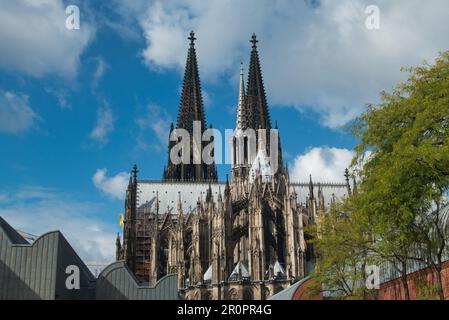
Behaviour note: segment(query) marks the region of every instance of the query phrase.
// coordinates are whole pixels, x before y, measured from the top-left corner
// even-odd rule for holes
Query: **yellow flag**
[[[123,217],[122,213],[119,213],[119,223],[122,228],[123,226],[124,223],[123,222]]]

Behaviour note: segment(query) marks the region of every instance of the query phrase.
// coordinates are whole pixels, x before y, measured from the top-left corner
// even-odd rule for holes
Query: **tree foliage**
[[[357,120],[353,128],[353,132],[360,142],[355,149],[356,154],[352,166],[360,181],[356,194],[346,201],[351,206],[349,214],[352,218],[347,226],[338,228],[349,228],[345,234],[356,233],[360,230],[353,230],[354,220],[358,221],[355,225],[364,225],[363,230],[369,232],[372,242],[369,246],[370,256],[376,257],[379,262],[388,261],[400,272],[407,298],[409,298],[407,280],[407,268],[412,260],[423,260],[440,276],[438,286],[440,299],[445,298],[441,283],[441,268],[442,258],[447,249],[448,239],[444,211],[446,205],[449,185],[449,52],[441,53],[433,65],[425,64],[419,67],[405,69],[409,74],[407,81],[396,86],[391,93],[383,92],[381,96],[381,103],[368,106],[366,111]],[[334,260],[331,241],[336,235],[325,232],[316,243],[321,255],[320,272],[327,271]],[[334,249],[342,254],[344,249]],[[343,255],[342,260],[349,262]],[[338,225],[342,222],[332,221]]]
[[[309,288],[311,294],[314,295],[320,292],[327,292],[331,297],[349,299],[359,299],[364,297],[366,293],[363,285],[361,286],[365,281],[365,266],[368,262],[370,256],[368,255],[371,242],[369,236],[370,232],[365,228],[369,226],[359,217],[355,216],[350,207],[350,202],[346,201],[343,203],[333,205],[325,215],[321,216],[317,224],[307,228],[307,232],[312,235],[313,239],[308,244],[314,245],[318,254],[316,267],[314,275],[315,279],[313,287]]]

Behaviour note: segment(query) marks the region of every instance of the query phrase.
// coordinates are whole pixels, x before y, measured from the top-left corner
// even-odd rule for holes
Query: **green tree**
[[[367,294],[365,283],[366,279],[365,272],[365,267],[368,262],[371,242],[367,228],[368,225],[360,217],[355,215],[351,209],[350,204],[350,199],[346,199],[343,203],[333,205],[326,213],[319,217],[318,223],[307,228],[307,232],[311,235],[313,239],[309,241],[309,245],[313,245],[317,254],[317,261],[315,270],[313,276],[315,280],[312,286],[308,288],[310,294],[314,295],[320,292],[328,292],[333,298],[344,299],[358,299],[365,298]]]
[[[442,258],[448,244],[446,225],[442,209],[446,206],[449,183],[449,52],[440,54],[434,65],[425,64],[419,67],[407,69],[409,76],[408,80],[395,88],[392,93],[382,93],[382,103],[375,105],[369,105],[367,110],[356,122],[353,132],[360,140],[353,163],[354,167],[361,168],[359,174],[361,181],[354,209],[359,214],[364,214],[371,223],[376,245],[373,249],[380,257],[391,262],[400,271],[406,297],[410,298],[407,282],[407,266],[411,259],[424,260],[437,274],[439,297],[444,300],[444,293],[441,281],[441,268]]]

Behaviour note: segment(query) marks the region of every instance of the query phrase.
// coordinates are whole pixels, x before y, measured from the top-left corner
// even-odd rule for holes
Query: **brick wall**
[[[414,300],[422,298],[423,293],[422,286],[423,283],[432,284],[432,283],[437,284],[436,275],[430,268],[428,268],[413,273],[408,275],[408,280],[407,278],[410,294],[410,298]],[[402,284],[401,279],[396,279],[391,281],[381,284],[380,289],[378,292],[378,300],[404,300],[405,298],[404,292]],[[449,261],[446,261],[443,265],[442,277],[443,279],[443,287],[446,300],[449,300]]]
[[[310,296],[307,292],[307,287],[308,287],[313,284],[314,279],[312,278],[306,281],[298,287],[292,298],[292,300],[323,300],[323,296],[321,293],[313,296]]]
[[[423,292],[423,284],[436,284],[437,282],[435,273],[429,268],[409,274],[408,277],[408,283],[411,301],[412,300],[422,299],[425,292]],[[377,300],[405,300],[405,297],[401,279],[396,279],[382,284],[377,292]],[[314,280],[313,278],[305,282],[300,286],[297,289],[291,300],[322,300],[323,298],[322,294],[311,297],[307,294],[307,286],[311,284]],[[443,286],[445,299],[449,301],[449,260],[443,263],[442,270]],[[434,297],[438,299],[438,296]]]

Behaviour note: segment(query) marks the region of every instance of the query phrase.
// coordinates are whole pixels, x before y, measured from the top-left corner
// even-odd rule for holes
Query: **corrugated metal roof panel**
[[[96,298],[102,300],[179,300],[177,280],[177,274],[171,274],[164,277],[158,281],[154,287],[144,286],[139,285],[138,281],[126,265],[124,261],[119,261],[107,266],[100,274],[97,280],[96,289]]]
[[[20,239],[18,233],[4,220],[0,216],[0,299],[84,299],[93,298],[94,277],[59,231],[49,232],[39,237],[31,244]],[[77,265],[80,269],[81,290],[68,290],[65,286],[65,281],[68,276],[65,272],[67,265]]]

